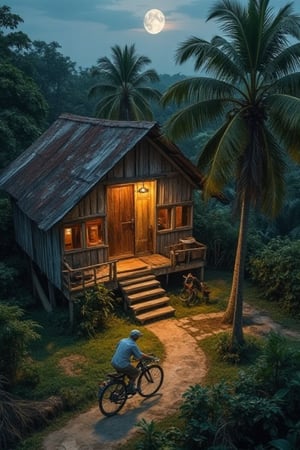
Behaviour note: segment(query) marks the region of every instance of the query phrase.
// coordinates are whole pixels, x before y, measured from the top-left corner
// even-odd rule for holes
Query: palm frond
[[[151,83],[159,81],[159,77],[156,71],[152,69],[150,69],[140,73],[137,73],[134,79],[134,85],[137,87],[141,86],[139,85],[144,85],[149,82]]]
[[[290,95],[282,94],[273,94],[268,97],[265,102],[268,109],[268,113],[273,126],[277,133],[282,136],[285,134],[292,134],[297,133],[299,136],[300,130],[300,98],[295,97]]]
[[[232,98],[241,93],[238,89],[238,87],[232,84],[212,78],[202,77],[195,77],[189,78],[180,81],[171,86],[163,95],[161,99],[161,102],[163,106],[173,102],[178,105],[182,103],[191,102],[195,103],[209,99],[217,99]]]
[[[209,41],[204,40],[199,38],[195,36],[191,36],[191,37],[180,44],[176,51],[175,55],[175,59],[176,63],[181,64],[193,57],[198,58],[203,58],[205,53],[206,48],[210,45]]]
[[[173,115],[165,124],[164,129],[165,135],[174,140],[184,138],[193,135],[194,132],[208,125],[211,125],[217,121],[224,113],[226,109],[226,103],[220,100],[208,100],[187,106]]]
[[[205,166],[208,170],[204,188],[204,194],[206,198],[215,195],[222,190],[227,183],[234,178],[235,172],[236,162],[247,147],[249,140],[249,135],[242,114],[236,114],[225,123],[209,141],[204,148],[197,165],[201,171]]]
[[[116,89],[114,85],[106,84],[98,84],[91,87],[88,93],[88,98],[93,98],[102,96],[111,95],[115,92]]]
[[[224,31],[225,35],[230,34],[233,36],[240,33],[240,22],[245,19],[247,15],[245,8],[241,4],[234,0],[219,0],[213,4],[209,11],[207,21],[214,19],[220,24],[220,28]]]
[[[140,87],[138,91],[139,95],[142,95],[144,98],[145,99],[149,101],[152,100],[159,101],[162,95],[160,91],[157,90],[150,87]]]
[[[277,139],[269,132],[268,128],[264,128],[264,143],[260,150],[264,152],[265,166],[263,169],[263,181],[259,198],[261,203],[260,208],[263,213],[271,217],[276,217],[282,206],[285,194],[285,181],[286,161],[284,157],[282,148],[279,144]]]
[[[233,68],[232,73],[233,73],[237,70],[239,71],[237,79],[244,76],[242,72],[244,68],[242,65],[242,62],[240,56],[237,51],[237,50],[232,44],[232,43],[227,40],[223,37],[219,36],[214,36],[211,41],[211,43],[221,49],[224,54],[227,55],[230,60],[229,64],[233,64]]]
[[[107,96],[101,99],[97,104],[95,113],[97,118],[105,118],[110,117],[110,119],[115,120],[121,119],[120,114],[120,104],[119,99],[114,95],[110,95],[112,96]]]
[[[293,26],[299,27],[299,22],[296,26],[297,19],[293,16],[292,11],[291,4],[287,4],[275,15],[271,9],[267,15],[264,22],[264,27],[261,32],[261,48],[260,61],[261,67],[268,67],[268,65],[272,66],[273,60],[287,48],[287,36],[292,34],[291,33]],[[271,70],[266,69],[271,73]],[[295,25],[292,25],[293,21]]]
[[[181,43],[176,52],[176,60],[180,65],[188,59],[193,58],[194,60],[194,67],[195,71],[201,70],[214,73],[217,78],[233,81],[238,80],[241,74],[241,68],[238,59],[237,54],[234,55],[230,53],[229,48],[230,44],[225,45],[225,41],[218,37],[213,38],[211,42],[206,41],[195,37],[192,37]],[[219,47],[222,42],[222,46],[220,49]],[[226,48],[226,52],[222,50]]]
[[[271,92],[274,91],[274,92],[289,95],[295,97],[300,97],[300,72],[296,72],[298,73],[293,73],[281,78],[274,83],[274,85],[270,87]]]
[[[300,163],[300,108],[300,98],[282,94],[275,94],[268,97],[266,104],[268,108],[268,112],[270,125],[279,138],[282,145],[286,148],[289,155],[298,163]]]
[[[253,52],[250,47],[254,45],[253,38],[256,38],[255,32],[251,26],[249,26],[249,17],[246,8],[242,7],[238,2],[230,0],[220,0],[211,7],[207,21],[214,19],[220,24],[220,28],[224,31],[224,35],[228,37],[232,43],[233,47],[235,47],[243,64],[244,69],[249,70],[249,68],[254,66],[253,58],[254,58]],[[249,12],[253,2],[249,2]],[[248,35],[252,33],[251,40]]]
[[[264,74],[270,78],[277,79],[284,75],[290,74],[291,70],[293,72],[299,70],[300,66],[300,43],[298,43],[286,48],[273,58],[270,62],[264,69]]]
[[[135,94],[133,98],[132,96],[130,103],[130,107],[132,115],[131,120],[147,120],[152,121],[153,119],[153,114],[148,102],[144,94],[135,92]]]

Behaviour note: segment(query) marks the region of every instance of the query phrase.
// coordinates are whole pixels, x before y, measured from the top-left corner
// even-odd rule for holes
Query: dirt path
[[[179,325],[177,320],[166,320],[147,326],[151,331],[156,334],[164,345],[166,350],[166,358],[163,366],[165,375],[164,383],[158,395],[148,399],[143,399],[138,395],[128,400],[122,411],[116,416],[109,418],[104,418],[96,407],[73,419],[62,429],[50,434],[45,440],[43,446],[45,450],[108,450],[117,448],[123,442],[137,432],[136,423],[143,418],[148,421],[159,420],[167,414],[177,410],[183,393],[189,385],[200,382],[206,374],[206,362],[204,353],[198,348],[196,340]]]
[[[154,420],[158,421],[167,415],[178,410],[178,406],[182,400],[182,395],[190,385],[201,382],[206,372],[206,357],[198,345],[198,341],[210,335],[224,331],[227,327],[221,324],[222,312],[213,314],[202,314],[182,319],[170,319],[148,325],[147,328],[157,335],[166,348],[166,358],[163,365],[165,376],[164,382],[159,394],[149,399],[143,399],[137,395],[129,400],[121,412],[116,416],[109,418],[103,417],[99,411],[98,406],[70,420],[64,428],[50,434],[44,439],[43,450],[112,450],[117,449],[138,431],[136,425],[142,418],[148,421]],[[292,333],[282,329],[279,325],[270,320],[267,316],[255,310],[249,306],[245,304],[244,315],[246,324],[245,331],[260,335],[264,335],[272,330],[281,331],[294,337],[299,337],[299,334]]]

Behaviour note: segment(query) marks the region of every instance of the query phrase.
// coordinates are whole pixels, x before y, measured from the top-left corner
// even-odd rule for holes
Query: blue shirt
[[[129,338],[124,338],[120,340],[118,344],[114,355],[112,359],[111,364],[119,368],[124,368],[131,364],[131,357],[138,359],[142,359],[142,353],[136,343],[132,338],[128,337]]]

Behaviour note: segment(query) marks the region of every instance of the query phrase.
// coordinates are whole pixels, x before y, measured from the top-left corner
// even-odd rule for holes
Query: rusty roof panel
[[[198,183],[202,180],[196,168],[181,153],[176,146],[167,143],[161,138],[158,125],[154,122],[130,122],[112,121],[64,114],[57,119],[52,126],[10,165],[3,172],[0,177],[0,187],[10,194],[16,201],[20,209],[43,230],[48,230],[68,213],[116,164],[129,151],[148,133],[160,140],[169,152],[174,162],[180,165],[185,164],[190,176]]]

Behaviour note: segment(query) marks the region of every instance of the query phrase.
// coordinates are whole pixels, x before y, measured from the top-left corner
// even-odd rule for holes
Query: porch
[[[65,260],[63,270],[63,288],[64,292],[68,297],[74,293],[82,291],[94,285],[101,283],[106,285],[110,288],[117,288],[120,281],[132,273],[136,273],[140,271],[149,270],[156,276],[166,276],[166,283],[168,283],[168,276],[176,272],[193,271],[201,281],[204,279],[204,269],[206,262],[206,254],[207,248],[205,245],[198,242],[193,238],[182,239],[178,244],[170,246],[166,251],[166,255],[158,254],[151,254],[123,259],[116,259],[103,263],[82,267],[71,267]]]
[[[166,284],[168,284],[168,276],[173,273],[186,271],[194,274],[202,281],[204,277],[204,270],[206,258],[206,246],[198,242],[193,238],[187,238],[176,244],[166,249],[166,255],[152,254],[117,260],[113,260],[103,263],[90,266],[73,268],[64,262],[63,278],[64,282],[64,293],[70,301],[70,307],[74,297],[90,287],[99,283],[104,284],[111,289],[119,289],[123,300],[124,309],[132,312],[138,322],[143,323],[175,315],[175,310],[169,303],[170,299],[156,276],[166,276]]]

